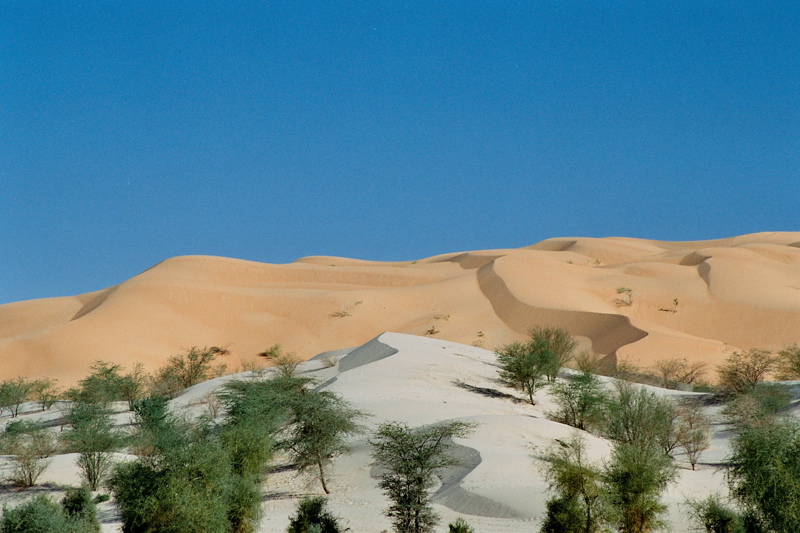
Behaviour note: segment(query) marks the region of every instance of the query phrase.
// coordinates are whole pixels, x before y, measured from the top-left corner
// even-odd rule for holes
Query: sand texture
[[[733,349],[775,349],[800,340],[800,232],[755,234],[713,241],[691,242],[664,242],[624,238],[553,238],[525,248],[454,253],[414,261],[386,263],[331,257],[307,257],[285,266],[206,256],[190,256],[171,258],[118,285],[84,295],[18,302],[0,306],[0,378],[50,376],[68,386],[86,375],[91,364],[99,359],[129,366],[141,360],[148,371],[161,366],[169,356],[193,346],[228,346],[232,353],[229,364],[258,359],[257,354],[277,342],[305,360],[321,352],[361,345],[386,330],[492,348],[524,337],[533,325],[559,325],[579,337],[583,347],[605,356],[624,359],[646,367],[659,360],[679,357],[716,365]]]
[[[350,452],[335,459],[328,482],[331,492],[328,505],[353,533],[391,531],[391,523],[383,513],[389,502],[378,487],[378,470],[373,463],[369,441],[371,433],[381,422],[398,421],[414,427],[456,420],[475,423],[475,430],[465,438],[455,439],[453,452],[462,463],[443,472],[433,493],[434,508],[444,518],[437,531],[445,531],[447,523],[459,516],[465,517],[478,533],[538,532],[550,492],[543,471],[542,455],[559,440],[569,439],[576,430],[552,420],[550,414],[557,408],[546,387],[536,393],[537,406],[513,399],[520,394],[498,383],[494,353],[488,350],[442,340],[395,333],[385,333],[357,348],[343,351],[332,357],[339,363],[331,367],[329,358],[318,357],[300,365],[301,375],[315,379],[320,388],[336,392],[355,407],[366,412],[367,432],[351,441]],[[727,494],[727,485],[721,464],[730,453],[731,429],[721,422],[718,405],[704,408],[715,421],[711,448],[702,455],[696,471],[691,470],[684,454],[675,452],[678,477],[665,493],[662,501],[668,506],[668,532],[693,531],[684,502],[689,498],[701,498],[714,492]],[[302,496],[323,494],[317,480],[298,476],[284,457],[278,454],[262,488],[263,518],[258,531],[265,533],[285,532],[289,520]],[[74,454],[55,457],[32,491],[19,491],[0,485],[0,503],[15,505],[37,493],[47,493],[58,499],[67,485],[79,483]],[[252,379],[250,372],[215,379],[193,386],[170,403],[175,414],[193,416],[207,412],[203,399],[230,379]],[[598,465],[607,460],[613,444],[605,439],[582,431],[589,459]],[[23,407],[20,419],[49,419],[55,432],[63,421],[58,407],[42,414],[34,404]],[[103,532],[120,532],[119,513],[112,501],[102,505]],[[658,394],[679,398],[697,395],[691,393],[648,387]],[[126,403],[120,402],[115,419],[124,428],[131,413],[125,413]],[[12,466],[8,458],[0,456],[0,477]],[[0,429],[11,420],[7,414],[0,419]],[[612,378],[599,378],[613,391]],[[118,461],[128,460],[130,456],[118,453]]]

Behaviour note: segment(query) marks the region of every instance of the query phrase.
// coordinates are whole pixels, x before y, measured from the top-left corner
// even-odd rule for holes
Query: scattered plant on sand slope
[[[530,333],[531,342],[537,344],[541,342],[551,351],[555,354],[556,361],[551,367],[547,369],[547,377],[549,382],[554,382],[560,368],[566,366],[573,358],[578,344],[569,333],[568,331],[562,328],[547,326],[537,326],[532,329]]]
[[[465,422],[454,421],[421,428],[411,428],[404,424],[392,422],[381,424],[371,440],[373,448],[373,457],[378,465],[384,468],[379,485],[392,502],[386,512],[393,522],[397,533],[430,533],[439,520],[438,515],[434,512],[430,502],[430,490],[435,485],[436,473],[441,468],[458,464],[457,460],[449,455],[450,441],[453,437],[464,437],[473,430],[474,426]]]
[[[532,340],[525,343],[516,342],[505,346],[496,352],[497,361],[499,365],[499,376],[501,381],[508,386],[525,393],[532,406],[536,404],[534,397],[535,392],[545,384],[545,377],[556,369],[558,365],[558,355],[550,349],[548,343],[543,340]]]

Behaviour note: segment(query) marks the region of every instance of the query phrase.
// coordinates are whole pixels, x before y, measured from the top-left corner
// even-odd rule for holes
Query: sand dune
[[[775,349],[800,340],[800,232],[754,234],[712,241],[666,242],[625,238],[552,238],[525,248],[452,253],[408,262],[378,262],[332,257],[307,257],[283,266],[216,257],[192,256],[171,258],[116,286],[82,295],[0,305],[0,380],[18,376],[54,376],[67,386],[84,376],[93,361],[104,360],[128,365],[141,360],[149,370],[159,366],[171,355],[194,345],[226,345],[232,350],[231,364],[258,358],[256,354],[276,342],[306,359],[320,352],[359,345],[387,330],[492,348],[524,337],[532,325],[547,324],[566,328],[596,353],[649,366],[659,359],[681,357],[717,364],[732,350],[754,347]],[[629,287],[630,297],[616,290]]]

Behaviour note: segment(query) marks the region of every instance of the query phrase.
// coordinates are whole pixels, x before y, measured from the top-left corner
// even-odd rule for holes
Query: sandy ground
[[[545,389],[537,393],[538,405],[533,406],[501,396],[516,393],[498,384],[494,353],[477,347],[442,340],[397,333],[384,333],[361,347],[332,354],[339,360],[335,367],[326,367],[320,356],[301,365],[301,372],[318,380],[326,390],[334,391],[371,416],[365,422],[371,430],[384,421],[397,421],[416,426],[458,419],[478,424],[474,432],[466,438],[456,439],[454,451],[463,459],[464,467],[447,472],[434,497],[436,511],[444,518],[439,530],[446,530],[446,523],[459,516],[465,517],[479,533],[527,532],[538,530],[548,494],[539,456],[558,439],[566,439],[576,430],[548,419],[555,407]],[[351,453],[336,459],[331,476],[329,506],[356,533],[390,530],[390,521],[382,514],[388,502],[378,487],[366,437],[353,441]],[[715,492],[726,493],[726,482],[717,465],[729,454],[730,432],[721,424],[716,425],[712,448],[704,454],[696,471],[692,471],[684,458],[678,454],[679,478],[668,490],[663,501],[669,505],[669,532],[690,531],[685,500]],[[299,498],[305,495],[323,493],[316,483],[298,477],[279,458],[263,488],[263,517],[260,532],[284,532]],[[0,502],[14,504],[42,490],[58,496],[64,485],[78,483],[73,455],[55,457],[33,491],[16,492],[7,487],[0,490]],[[196,412],[203,409],[202,398],[229,379],[246,378],[246,374],[222,377],[193,387],[172,402],[174,410]],[[610,442],[585,432],[589,456],[600,464],[608,457]],[[119,531],[118,517],[111,502],[102,506],[103,531]],[[22,417],[46,417],[58,424],[58,411],[41,414],[29,409]],[[692,394],[651,388],[661,394],[676,396]],[[500,397],[489,397],[478,388],[499,391]],[[125,424],[127,413],[118,413],[119,424]],[[0,421],[4,425],[9,419],[6,414]]]
[[[257,359],[257,354],[277,342],[305,360],[321,352],[360,345],[387,330],[491,348],[525,337],[532,326],[548,324],[568,329],[587,348],[611,358],[619,357],[646,367],[661,359],[680,357],[716,365],[733,349],[777,349],[800,339],[800,232],[754,234],[713,241],[667,242],[622,238],[555,238],[525,248],[454,253],[413,261],[386,263],[331,257],[309,257],[282,266],[215,257],[193,256],[171,258],[116,286],[77,296],[17,302],[0,306],[0,380],[20,376],[57,378],[67,387],[86,375],[94,360],[112,361],[129,368],[133,361],[143,362],[149,371],[163,365],[168,357],[192,346],[229,346],[231,367]]]

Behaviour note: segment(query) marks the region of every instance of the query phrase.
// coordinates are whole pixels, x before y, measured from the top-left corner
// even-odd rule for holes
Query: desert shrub
[[[503,383],[526,394],[531,404],[535,406],[534,394],[544,383],[545,376],[557,370],[558,366],[558,355],[552,351],[544,340],[532,341],[524,343],[516,342],[505,346],[496,352],[497,361],[500,367],[499,376]]]
[[[13,508],[3,507],[2,519],[0,521],[0,532],[5,533],[94,533],[100,530],[96,518],[91,519],[85,515],[71,515],[45,495],[39,495],[34,498]]]
[[[547,501],[547,510],[541,531],[545,533],[577,532],[584,533],[593,533],[599,530],[606,518],[606,510],[603,499],[604,491],[602,469],[588,463],[585,451],[585,442],[577,432],[567,442],[560,441],[544,455],[546,477],[555,496]]]
[[[690,512],[695,523],[707,533],[746,533],[744,522],[737,512],[723,503],[718,495],[712,495],[703,500],[688,502]]]
[[[577,376],[568,378],[564,382],[556,383],[551,387],[550,392],[559,407],[558,411],[553,415],[554,419],[582,430],[589,430],[603,425],[603,416],[608,399],[608,395],[599,379],[592,374],[584,373]]]
[[[585,350],[578,353],[573,356],[574,367],[578,370],[584,373],[606,375],[612,375],[614,371],[614,364],[609,362],[605,357],[587,350]]]
[[[224,365],[218,366],[211,365],[218,357],[228,355],[229,351],[224,348],[214,346],[205,348],[191,347],[186,353],[174,355],[169,358],[167,364],[156,372],[151,385],[151,394],[160,396],[175,397],[180,391],[199,383],[224,374]]]
[[[680,384],[691,385],[701,377],[705,371],[707,365],[703,362],[699,362],[689,363],[686,358],[672,358],[658,361],[654,368],[655,373],[661,378],[661,386],[665,388],[674,389]]]
[[[778,359],[777,368],[780,379],[791,380],[800,379],[800,346],[796,343],[785,347],[777,353]]]
[[[61,392],[57,384],[57,379],[43,378],[33,381],[30,394],[30,399],[39,402],[41,407],[42,411],[49,410],[59,399],[61,395]]]
[[[569,333],[566,329],[546,326],[539,326],[532,329],[530,333],[531,342],[535,344],[543,343],[549,350],[555,354],[555,360],[553,364],[547,371],[548,381],[553,382],[557,376],[559,369],[565,366],[572,360],[576,348],[578,344]]]
[[[113,402],[123,400],[122,390],[124,378],[121,372],[123,366],[102,361],[96,361],[91,367],[91,373],[85,378],[78,382],[78,386],[70,389],[65,393],[66,398],[75,403],[108,405]]]
[[[382,423],[370,442],[373,447],[373,458],[383,469],[379,485],[392,502],[386,512],[393,522],[395,529],[398,533],[430,533],[439,520],[430,503],[430,491],[435,484],[437,471],[444,467],[458,464],[458,461],[448,454],[452,437],[464,437],[475,427],[465,422],[454,421],[427,427],[412,428],[400,423]]]
[[[676,411],[677,415],[676,438],[678,445],[684,450],[692,468],[694,470],[701,454],[711,445],[711,420],[703,412],[698,402],[692,401],[686,401],[677,406]]]
[[[612,508],[611,515],[618,529],[626,533],[645,533],[663,526],[662,517],[667,507],[661,502],[661,495],[668,485],[676,477],[676,471],[671,457],[664,453],[662,448],[653,444],[634,445],[618,442],[613,449],[610,461],[606,466],[604,474],[608,500]]]
[[[448,525],[448,533],[474,533],[474,530],[464,518],[460,517]]]
[[[742,394],[752,389],[766,377],[769,373],[775,369],[778,361],[778,357],[768,351],[754,348],[743,352],[733,352],[723,364],[717,368],[719,386],[726,394]]]
[[[0,382],[0,415],[6,408],[10,411],[12,419],[17,416],[21,407],[30,397],[34,387],[32,382],[22,377],[21,377]]]
[[[739,502],[745,511],[745,518],[768,532],[800,531],[800,426],[795,422],[780,422],[775,424],[747,428],[732,440],[732,453],[729,463],[728,477],[732,496]]]
[[[779,385],[759,383],[745,392],[730,398],[722,412],[729,422],[738,429],[768,425],[772,425],[781,412],[787,408],[792,394],[785,388]]]
[[[100,532],[100,526],[98,521],[96,503],[92,496],[89,486],[83,483],[80,487],[70,487],[66,489],[64,497],[61,504],[62,508],[68,519],[86,524],[88,530],[96,532]]]
[[[4,454],[12,456],[13,469],[9,480],[16,485],[22,488],[29,488],[35,485],[37,479],[50,463],[46,460],[57,451],[57,443],[54,434],[35,422],[25,421],[14,421],[7,425],[4,432],[0,438],[0,449]]]
[[[290,523],[287,529],[287,533],[342,533],[346,530],[339,524],[339,520],[331,513],[326,509],[326,501],[324,497],[308,497],[301,500],[298,504],[296,514],[290,518]]]
[[[67,450],[79,454],[77,463],[83,479],[92,491],[96,491],[111,470],[112,464],[112,457],[111,453],[123,445],[124,440],[121,434],[115,430],[112,420],[106,410],[99,404],[86,404],[80,403],[74,405],[66,418],[70,428],[62,437],[67,446]]]
[[[608,403],[608,413],[605,431],[607,436],[616,442],[640,447],[647,447],[653,444],[662,448],[665,453],[670,453],[677,444],[675,433],[676,413],[674,404],[668,399],[659,397],[640,386],[636,386],[627,382],[617,381],[617,392]]]

